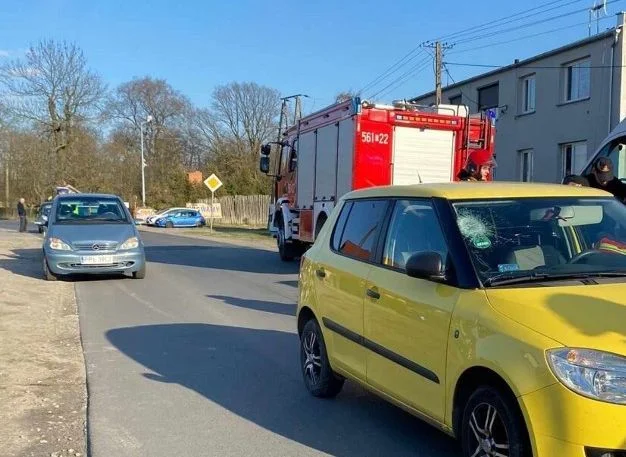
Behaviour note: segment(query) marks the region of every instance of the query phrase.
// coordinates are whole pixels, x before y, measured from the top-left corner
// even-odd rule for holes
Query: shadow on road
[[[286,315],[295,316],[296,310],[296,304],[288,304],[259,300],[244,299],[240,298],[216,295],[207,295],[208,298],[220,300],[229,305],[253,310]]]
[[[285,281],[279,281],[278,284],[281,284],[295,288],[298,288],[298,280],[295,280],[291,281],[287,280]]]
[[[277,274],[293,274],[298,272],[299,266],[298,262],[283,262],[278,258],[278,254],[274,252],[252,248],[218,245],[206,245],[202,244],[192,245],[184,245],[149,245],[145,247],[146,257],[149,262],[186,266],[256,273]]]
[[[233,413],[270,431],[314,449],[339,457],[386,456],[409,456],[450,457],[459,455],[455,442],[433,428],[349,383],[334,401],[313,398],[306,391],[300,378],[297,335],[283,332],[202,324],[172,324],[168,325],[151,325],[110,330],[106,336],[114,346],[152,372],[143,375],[147,378],[159,382],[180,384],[215,402]]]
[[[43,278],[42,264],[42,256],[41,249],[14,249],[8,254],[4,255],[4,258],[0,258],[0,268],[11,272],[15,274],[32,278],[41,279]]]

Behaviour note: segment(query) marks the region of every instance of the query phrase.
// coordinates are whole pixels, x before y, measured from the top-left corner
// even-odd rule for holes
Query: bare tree
[[[30,47],[24,59],[13,60],[0,68],[0,80],[5,86],[8,97],[7,105],[13,114],[24,121],[34,124],[36,128],[46,134],[51,141],[51,150],[56,153],[68,148],[72,141],[72,133],[77,126],[93,118],[100,107],[106,88],[99,76],[88,68],[86,59],[82,51],[77,45],[64,42],[58,43],[48,39]]]
[[[139,130],[141,124],[148,116],[152,116],[151,128],[158,134],[168,127],[172,127],[189,110],[191,105],[188,99],[169,85],[165,80],[145,77],[121,84],[109,100],[106,111],[110,118],[123,121]]]
[[[346,91],[343,91],[339,93],[335,96],[335,101],[336,103],[340,103],[351,99],[360,95],[357,92],[350,90]]]
[[[214,90],[212,98],[212,109],[215,125],[215,131],[222,136],[230,137],[239,143],[244,144],[250,155],[256,155],[261,144],[276,135],[277,119],[280,109],[280,96],[278,91],[253,83],[239,83],[235,82],[224,86],[219,86]]]
[[[121,84],[110,98],[107,104],[106,115],[116,122],[117,131],[126,131],[126,135],[131,141],[136,154],[140,148],[139,142],[141,125],[150,116],[152,121],[144,127],[145,154],[148,165],[146,172],[147,185],[151,202],[173,204],[184,192],[185,166],[192,166],[197,152],[193,150],[193,145],[188,134],[188,119],[193,109],[188,99],[164,80],[145,77]],[[178,196],[175,192],[183,192]]]

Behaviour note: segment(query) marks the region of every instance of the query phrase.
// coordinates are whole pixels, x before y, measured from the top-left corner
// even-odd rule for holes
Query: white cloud
[[[0,58],[3,57],[8,57],[10,56],[10,52],[9,51],[0,49]]]

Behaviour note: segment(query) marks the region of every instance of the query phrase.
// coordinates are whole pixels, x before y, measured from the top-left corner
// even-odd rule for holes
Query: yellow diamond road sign
[[[219,178],[214,174],[213,174],[207,178],[204,182],[204,184],[208,187],[211,192],[214,192],[222,186],[223,184]]]

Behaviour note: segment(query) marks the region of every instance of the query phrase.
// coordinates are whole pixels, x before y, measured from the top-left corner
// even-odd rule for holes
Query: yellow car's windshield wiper
[[[508,273],[495,276],[488,278],[484,281],[484,286],[496,286],[534,282],[567,280],[568,279],[577,280],[597,278],[607,278],[626,277],[626,271],[601,271],[595,272],[562,273],[561,274],[555,273],[537,272],[526,274],[518,274]]]

